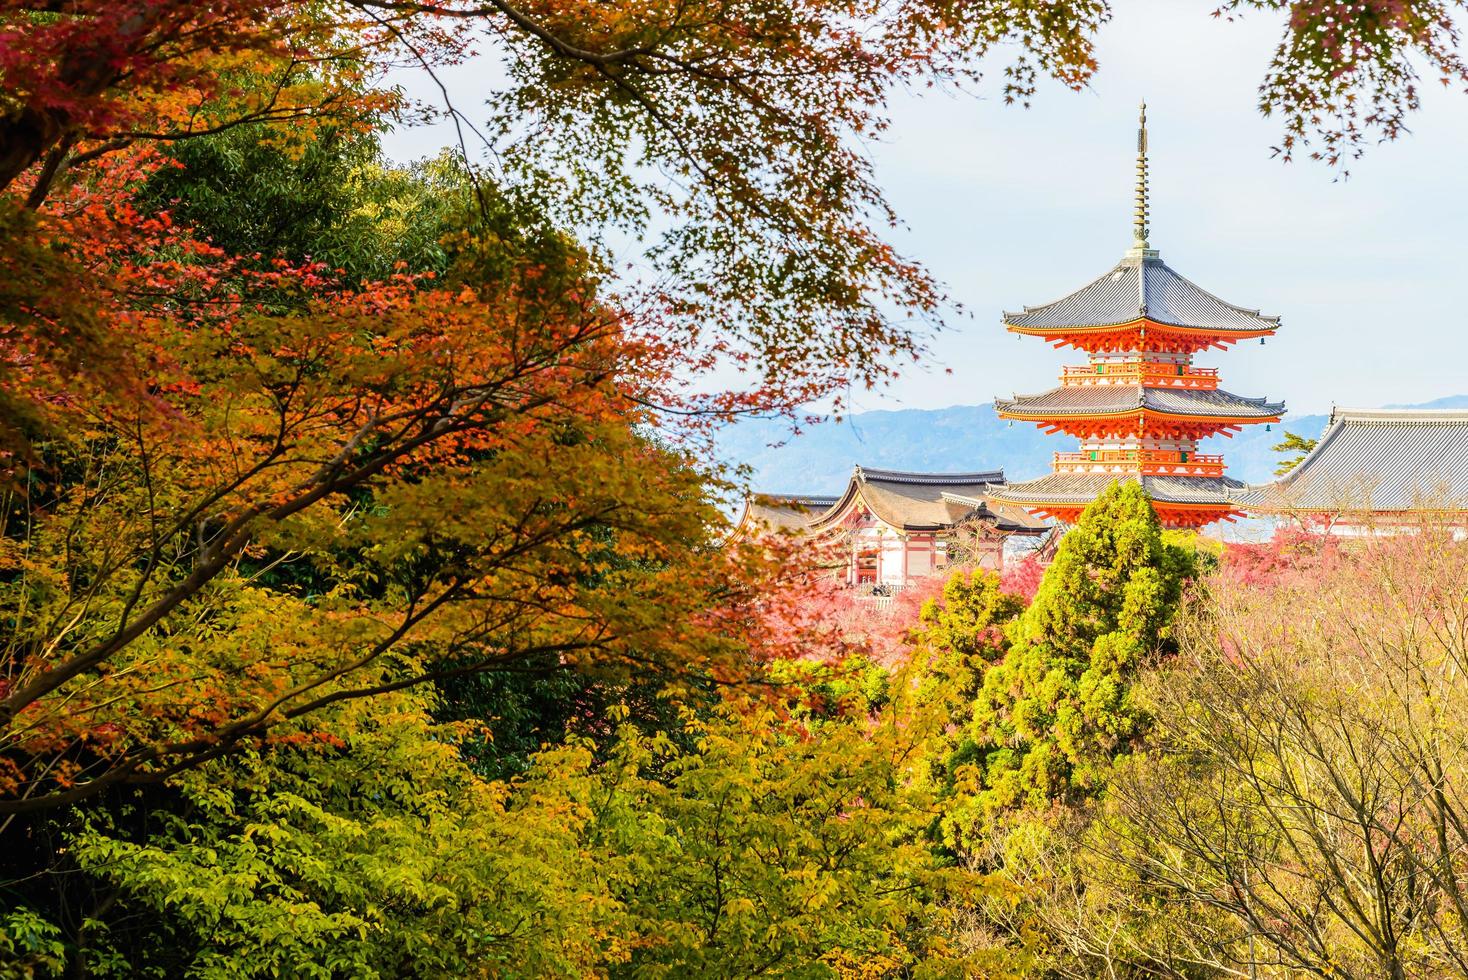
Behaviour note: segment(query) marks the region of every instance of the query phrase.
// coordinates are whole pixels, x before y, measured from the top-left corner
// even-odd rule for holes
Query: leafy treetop
[[[975,750],[971,773],[973,791],[955,824],[961,837],[966,824],[1018,807],[1045,807],[1052,801],[1076,801],[1101,791],[1114,760],[1130,752],[1144,732],[1146,719],[1131,696],[1131,683],[1147,660],[1169,644],[1169,627],[1181,601],[1184,581],[1194,573],[1194,558],[1187,549],[1167,541],[1146,493],[1135,483],[1115,483],[1092,503],[1064,538],[1032,604],[1008,628],[1009,647],[1002,660],[986,670],[969,727]]]
[[[1284,476],[1293,470],[1318,444],[1319,439],[1307,439],[1295,433],[1286,431],[1283,440],[1272,447],[1273,451],[1283,455],[1274,472],[1276,476]]]

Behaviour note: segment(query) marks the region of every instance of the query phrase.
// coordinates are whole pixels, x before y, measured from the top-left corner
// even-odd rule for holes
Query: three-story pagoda
[[[1042,337],[1056,347],[1073,347],[1087,352],[1089,364],[1063,368],[1060,386],[1043,393],[995,400],[1001,418],[1035,422],[1049,433],[1064,432],[1081,440],[1077,451],[1056,453],[1051,476],[993,489],[990,496],[1069,523],[1114,480],[1134,480],[1144,485],[1164,526],[1194,528],[1241,514],[1230,496],[1245,485],[1226,476],[1222,455],[1198,453],[1198,440],[1221,432],[1230,437],[1244,425],[1279,422],[1285,405],[1221,390],[1217,369],[1193,365],[1194,354],[1275,333],[1280,319],[1231,304],[1205,291],[1170,269],[1148,243],[1147,133],[1144,104],[1139,128],[1134,243],[1118,265],[1081,289],[1051,303],[1003,315],[1009,332]]]

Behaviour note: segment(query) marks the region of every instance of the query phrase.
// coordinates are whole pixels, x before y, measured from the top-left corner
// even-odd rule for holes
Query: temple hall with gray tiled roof
[[[1002,564],[1005,539],[1015,536],[1034,538],[1049,532],[1049,524],[1020,508],[996,500],[991,493],[1005,482],[1002,469],[953,473],[921,473],[857,467],[853,471],[841,495],[755,495],[748,500],[737,534],[759,534],[773,531],[822,539],[839,554],[849,584],[884,588],[901,587],[913,579],[945,567],[955,547],[972,552],[979,564],[997,568]]]
[[[1315,448],[1280,480],[1235,491],[1232,499],[1254,513],[1307,514],[1362,520],[1375,516],[1401,516],[1408,512],[1468,512],[1468,410],[1335,409]]]

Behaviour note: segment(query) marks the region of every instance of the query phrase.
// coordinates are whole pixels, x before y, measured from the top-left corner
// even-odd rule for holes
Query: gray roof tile
[[[839,511],[847,498],[858,492],[877,517],[896,527],[914,529],[934,529],[955,524],[954,510],[948,497],[957,496],[981,499],[992,486],[1003,482],[1003,470],[968,473],[930,474],[872,469],[857,466],[842,500],[822,517],[828,517]]]
[[[1207,478],[1193,478],[1124,474],[1052,474],[1035,480],[1003,486],[992,491],[991,495],[998,501],[1033,503],[1087,503],[1096,498],[1114,482],[1139,482],[1154,500],[1182,504],[1222,504],[1231,502],[1230,495],[1245,486],[1242,482],[1225,477]]]
[[[1403,511],[1422,508],[1468,510],[1468,410],[1361,410],[1337,409],[1313,451],[1285,477],[1273,483],[1252,486],[1235,493],[1234,499],[1248,509],[1272,512],[1346,513]]]
[[[1143,408],[1171,415],[1191,415],[1248,418],[1268,418],[1280,416],[1285,408],[1284,403],[1273,403],[1264,398],[1249,398],[1218,389],[1181,389],[1147,388],[1135,385],[1072,385],[1058,387],[1039,394],[1016,396],[1010,399],[996,399],[996,407],[1000,413],[1047,414],[1061,415],[1116,414]]]
[[[746,520],[774,529],[793,528],[803,528],[819,517],[837,503],[840,498],[835,496],[789,495],[758,494],[746,502]]]
[[[1004,482],[1003,469],[960,473],[926,473],[903,471],[885,470],[858,466],[857,469],[867,482],[876,481],[882,482],[919,484],[930,486],[980,485]]]
[[[990,504],[989,496],[994,487],[1003,485],[1003,470],[993,470],[964,473],[924,473],[872,469],[856,466],[844,492],[838,496],[756,495],[747,502],[744,522],[756,522],[772,528],[817,529],[837,517],[858,493],[877,518],[896,527],[915,530],[935,530],[949,527],[973,517],[991,520],[1001,529],[1029,534],[1049,526],[1018,508]]]
[[[1036,330],[1107,326],[1129,323],[1144,317],[1158,323],[1197,329],[1243,332],[1272,331],[1279,327],[1279,318],[1228,303],[1176,273],[1155,255],[1128,254],[1115,268],[1080,289],[1054,302],[1004,314],[1004,322],[1010,326]]]

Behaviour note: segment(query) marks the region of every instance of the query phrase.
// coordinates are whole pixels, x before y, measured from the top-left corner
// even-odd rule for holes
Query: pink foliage
[[[1004,592],[1023,598],[1027,603],[1033,601],[1043,578],[1046,566],[1033,556],[1027,556],[1019,560],[1007,562],[1001,572],[1001,587]]]
[[[1463,596],[1468,593],[1468,545],[1455,528],[1435,526],[1425,521],[1419,525],[1390,527],[1377,534],[1346,539],[1286,530],[1268,544],[1230,546],[1209,592],[1212,628],[1217,630],[1218,653],[1232,666],[1252,669],[1262,662],[1275,670],[1277,657],[1318,656],[1322,669],[1343,684],[1401,666],[1396,657],[1421,655],[1435,645],[1455,647],[1438,661],[1446,664],[1460,656]]]
[[[893,670],[907,663],[911,655],[913,631],[921,627],[921,611],[928,601],[941,598],[945,584],[957,570],[949,570],[914,580],[909,586],[889,598],[873,597],[867,589],[851,589],[828,574],[803,577],[786,592],[779,607],[784,623],[782,631],[800,640],[800,659],[834,661],[853,654],[867,656],[875,663]],[[1046,566],[1035,559],[1025,559],[1008,565],[1000,578],[1003,590],[1030,602],[1037,590]]]
[[[890,597],[874,597],[868,589],[852,589],[827,572],[817,572],[788,577],[778,601],[768,606],[765,626],[799,644],[798,656],[804,660],[835,661],[852,654],[864,655],[892,669],[907,661],[909,634],[919,624],[921,608],[928,599],[938,597],[948,576],[940,574],[915,580],[913,584]]]
[[[1281,525],[1270,541],[1262,543],[1225,543],[1220,572],[1226,580],[1241,586],[1267,586],[1277,584],[1284,578],[1299,572],[1313,573],[1327,570],[1335,565],[1339,558],[1339,542],[1336,538],[1301,527]]]
[[[1388,526],[1358,537],[1338,537],[1308,526],[1282,525],[1270,541],[1256,544],[1226,543],[1218,571],[1205,588],[1216,620],[1218,651],[1224,661],[1242,670],[1271,651],[1295,649],[1306,634],[1327,648],[1342,671],[1361,656],[1363,637],[1380,637],[1408,623],[1417,629],[1451,619],[1460,607],[1462,582],[1468,581],[1468,545],[1457,538],[1459,528],[1439,525],[1426,516],[1418,522]]]
[[[865,616],[853,622],[853,627],[861,639],[867,654],[877,663],[892,670],[906,663],[910,655],[909,633],[919,626],[922,607],[929,600],[940,596],[949,574],[939,573],[915,580],[908,588],[896,594],[885,608],[867,607]]]

